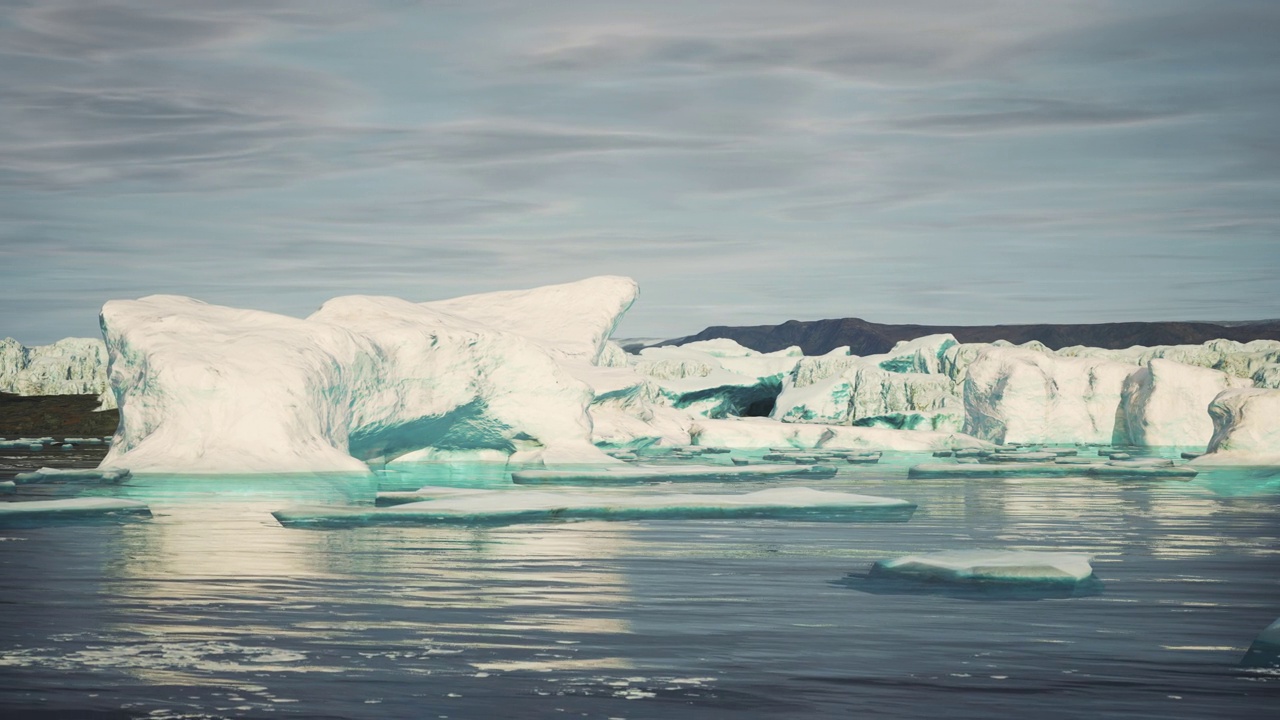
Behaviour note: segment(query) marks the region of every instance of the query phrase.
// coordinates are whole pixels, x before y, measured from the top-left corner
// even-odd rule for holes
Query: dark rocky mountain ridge
[[[806,355],[822,354],[847,344],[854,355],[869,355],[887,352],[897,342],[932,334],[951,333],[961,343],[1003,340],[1018,344],[1036,339],[1053,349],[1077,345],[1116,349],[1139,345],[1197,344],[1220,338],[1245,342],[1258,339],[1280,340],[1280,319],[1222,324],[1206,322],[1133,322],[1086,324],[1044,324],[965,326],[943,325],[899,325],[874,323],[858,318],[809,321],[792,320],[778,325],[743,326],[712,326],[694,335],[664,341],[653,345],[672,345],[718,338],[729,338],[748,348],[763,352],[772,352],[794,345],[800,346]],[[626,346],[629,351],[639,350],[637,346]]]

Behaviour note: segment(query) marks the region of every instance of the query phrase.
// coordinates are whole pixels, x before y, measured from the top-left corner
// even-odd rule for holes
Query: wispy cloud
[[[1280,297],[1255,291],[1246,303],[1232,294],[1280,271],[1280,254],[1265,251],[1280,225],[1280,148],[1273,128],[1280,111],[1280,6],[1268,0],[1131,3],[1108,0],[731,1],[414,3],[397,0],[171,0],[0,0],[0,332],[33,341],[92,332],[101,300],[164,291],[303,315],[328,296],[352,291],[423,299],[607,273],[634,274],[645,290],[623,330],[639,335],[682,334],[709,324],[855,315],[888,321],[955,322],[1166,317],[1280,316]]]

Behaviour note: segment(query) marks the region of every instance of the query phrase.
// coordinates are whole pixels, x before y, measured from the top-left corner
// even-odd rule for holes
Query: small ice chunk
[[[1042,452],[1000,452],[991,454],[984,459],[985,462],[998,462],[1002,463],[1007,462],[1020,463],[1053,461],[1058,456],[1054,453]]]
[[[126,515],[133,516],[150,516],[150,510],[146,504],[136,501],[122,499],[99,497],[77,497],[65,499],[0,503],[0,522],[46,518]]]
[[[907,500],[797,488],[776,488],[742,494],[625,493],[616,491],[555,491],[512,489],[460,493],[449,487],[436,499],[382,508],[338,508],[330,507],[276,511],[273,515],[286,527],[314,527],[383,524],[478,524],[499,525],[574,520],[710,519],[744,518],[819,521],[906,521],[917,507]],[[431,492],[426,487],[418,492]]]
[[[100,445],[104,443],[104,440],[100,438],[90,437],[86,438],[76,437],[66,437],[63,442],[80,445]]]
[[[16,490],[16,483],[13,481],[0,481],[0,494],[13,494]]]
[[[921,579],[961,582],[1039,583],[1076,583],[1089,578],[1093,572],[1088,554],[1071,553],[983,550],[961,550],[913,555],[876,562],[871,571],[873,575],[886,574]]]
[[[713,481],[754,480],[777,477],[820,478],[832,477],[837,473],[833,467],[818,465],[800,465],[762,464],[743,466],[713,465],[698,466],[694,465],[642,466],[636,465],[593,467],[578,469],[543,469],[519,470],[512,473],[512,482],[523,485],[540,484],[603,484],[690,481]]]

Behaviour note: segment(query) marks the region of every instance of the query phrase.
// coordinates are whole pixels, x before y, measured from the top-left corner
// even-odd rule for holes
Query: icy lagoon
[[[659,519],[538,523],[503,526],[377,526],[328,529],[282,528],[270,512],[298,505],[372,506],[377,491],[411,491],[426,485],[498,490],[515,488],[502,464],[405,464],[372,475],[137,476],[106,484],[54,480],[21,488],[48,496],[105,496],[145,502],[153,518],[0,528],[0,661],[5,717],[450,717],[706,718],[711,717],[1266,717],[1280,705],[1280,674],[1239,664],[1257,635],[1274,621],[1280,591],[1280,470],[1207,469],[1192,481],[1091,478],[907,478],[908,467],[932,460],[928,454],[887,453],[876,465],[843,465],[834,477],[656,485],[607,492],[741,493],[788,487],[902,498],[919,506],[907,522]],[[974,549],[1077,553],[1091,557],[1095,584],[1085,593],[1019,593],[1000,588],[880,584],[870,571],[875,562],[911,554]],[[734,451],[752,460],[766,451]]]

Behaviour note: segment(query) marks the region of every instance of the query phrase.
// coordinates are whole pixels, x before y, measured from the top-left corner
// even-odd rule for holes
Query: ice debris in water
[[[122,499],[98,497],[77,497],[65,499],[0,503],[0,522],[16,520],[28,520],[46,518],[53,518],[126,515],[133,516],[150,516],[150,510],[146,504],[136,501]]]
[[[46,467],[35,471],[16,474],[14,479],[20,483],[29,483],[56,480],[118,482],[128,478],[131,474],[130,470],[122,468],[66,469],[59,469]]]
[[[916,504],[900,499],[816,490],[801,487],[771,489],[742,494],[667,494],[588,491],[481,490],[460,492],[451,488],[419,490],[423,496],[436,495],[435,499],[383,508],[325,508],[282,510],[272,514],[286,527],[314,527],[380,524],[491,524],[539,523],[562,520],[713,519],[741,518],[831,521],[906,521],[915,510]]]
[[[629,465],[610,467],[592,467],[569,469],[541,469],[519,470],[512,473],[512,481],[517,484],[564,484],[605,485],[623,483],[754,480],[780,477],[827,478],[836,475],[835,468],[819,465],[773,464],[743,465],[687,465],[651,466]]]
[[[1089,556],[1076,553],[980,550],[959,550],[913,555],[876,562],[872,568],[871,575],[888,575],[919,579],[965,582],[1043,583],[1081,582],[1093,574]]]

